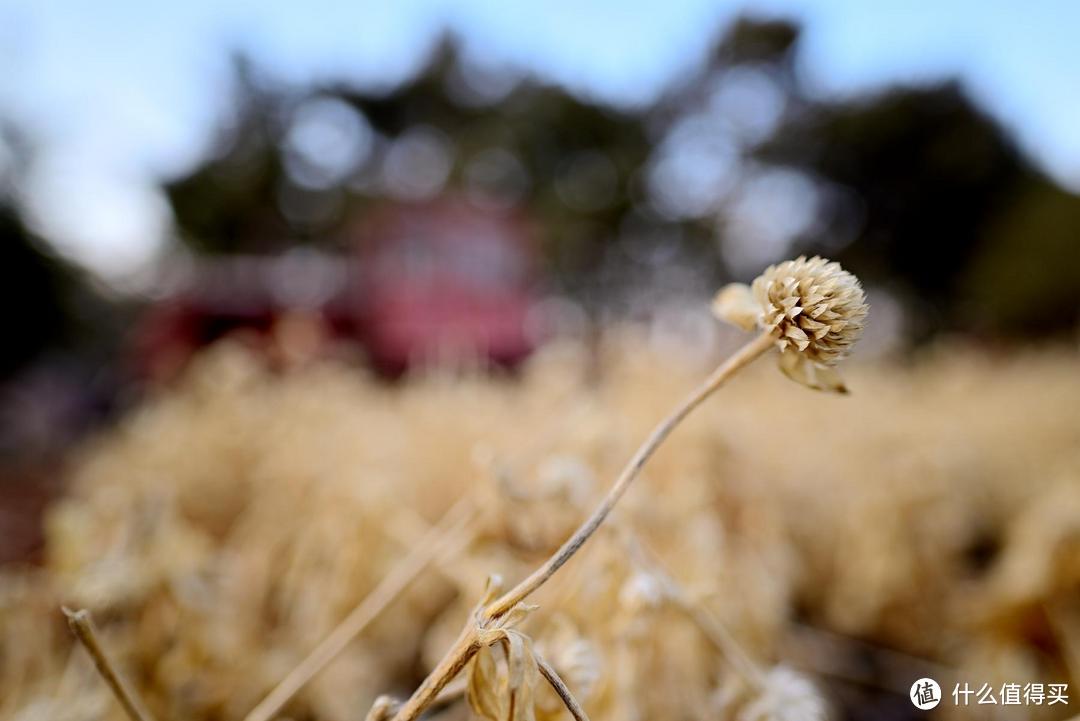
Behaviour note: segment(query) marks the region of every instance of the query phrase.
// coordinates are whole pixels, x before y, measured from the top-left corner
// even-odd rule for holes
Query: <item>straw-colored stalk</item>
[[[776,337],[766,330],[744,346],[720,365],[668,415],[658,424],[628,462],[603,500],[590,516],[560,548],[538,569],[500,597],[489,603],[465,625],[456,642],[393,717],[393,721],[413,721],[438,698],[444,687],[460,673],[482,646],[481,632],[542,586],[577,552],[602,524],[646,463],[669,435],[687,416],[731,377],[774,345]]]
[[[576,721],[589,721],[589,718],[566,684],[551,665],[538,654],[534,654],[541,675],[548,681]]]
[[[132,721],[154,721],[149,713],[131,685],[110,658],[99,638],[90,613],[87,609],[73,610],[63,607],[62,610],[73,633],[90,655],[97,669]]]
[[[656,552],[629,530],[623,529],[623,541],[632,555],[653,574],[662,579],[670,601],[693,621],[708,640],[719,651],[722,658],[750,685],[758,689],[764,687],[764,673],[750,657],[723,623],[705,606],[695,601],[670,571]]]
[[[244,721],[269,721],[301,689],[347,647],[350,642],[393,602],[426,567],[461,547],[460,538],[475,515],[476,509],[470,498],[465,498],[453,506],[436,526],[431,529],[409,553],[339,624],[335,629],[256,706],[245,716]]]

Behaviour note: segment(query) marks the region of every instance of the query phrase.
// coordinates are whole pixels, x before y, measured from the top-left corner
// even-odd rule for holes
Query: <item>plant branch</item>
[[[731,356],[714,371],[666,417],[656,427],[626,465],[600,505],[572,536],[539,568],[513,588],[487,606],[483,613],[483,619],[490,620],[499,617],[539,588],[581,548],[603,522],[649,459],[668,436],[687,416],[736,372],[747,365],[771,347],[774,339],[767,333],[762,333]]]
[[[455,644],[408,700],[393,717],[393,721],[414,721],[436,698],[441,690],[462,670],[479,648],[478,630],[504,614],[540,587],[576,553],[600,526],[652,455],[678,424],[734,374],[772,347],[774,339],[768,332],[764,332],[738,350],[718,367],[666,417],[655,428],[626,465],[600,505],[567,541],[539,568],[509,591],[485,607],[475,620],[470,619]]]
[[[588,715],[577,701],[565,683],[550,664],[538,654],[534,653],[534,657],[542,674],[562,700],[576,721],[589,721]]]
[[[401,708],[402,702],[389,696],[383,695],[377,698],[364,721],[384,721],[389,718]],[[431,703],[429,709],[452,704],[466,695],[467,684],[463,678],[458,678],[444,688]]]
[[[394,721],[411,721],[419,717],[421,713],[437,700],[444,688],[459,674],[481,647],[478,631],[474,619],[470,619],[457,640],[448,652],[406,702],[401,706],[393,717]]]
[[[110,659],[99,639],[90,612],[85,609],[74,611],[62,606],[63,612],[73,633],[90,655],[98,671],[112,691],[132,721],[153,721],[153,717],[149,714],[131,686]]]
[[[759,667],[749,656],[724,624],[705,606],[694,601],[686,590],[673,576],[659,555],[642,540],[629,531],[625,531],[624,538],[634,556],[653,573],[661,578],[674,605],[689,617],[708,639],[720,652],[723,658],[748,682],[761,689],[764,684],[764,675]]]
[[[384,721],[391,716],[397,703],[393,697],[386,695],[380,695],[375,701],[365,717],[365,721]]]
[[[269,721],[304,686],[338,655],[365,628],[383,611],[417,578],[424,568],[458,544],[448,542],[460,535],[475,515],[475,508],[467,497],[454,505],[433,528],[428,531],[401,562],[347,615],[301,663],[297,666],[255,707],[245,716],[244,721]]]

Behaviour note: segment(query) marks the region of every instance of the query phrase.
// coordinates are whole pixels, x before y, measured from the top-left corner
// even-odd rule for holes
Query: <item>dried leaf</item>
[[[535,701],[540,675],[530,639],[515,629],[495,628],[481,633],[480,640],[483,645],[472,662],[467,689],[467,696],[470,706],[477,715],[490,721],[535,721]]]
[[[733,283],[722,288],[715,296],[711,308],[714,316],[747,331],[753,330],[757,324],[762,312],[761,306],[755,299],[749,285],[738,283]]]

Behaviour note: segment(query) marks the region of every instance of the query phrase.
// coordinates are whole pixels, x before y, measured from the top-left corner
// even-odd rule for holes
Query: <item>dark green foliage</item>
[[[0,265],[3,275],[0,285],[0,305],[4,310],[4,352],[0,357],[0,377],[5,378],[36,357],[42,348],[59,343],[65,339],[69,331],[67,312],[63,300],[67,293],[67,286],[72,280],[70,270],[52,256],[42,251],[37,240],[32,237],[19,216],[9,205],[0,205]]]
[[[795,165],[820,177],[835,188],[822,233],[805,241],[804,249],[833,256],[866,280],[888,284],[921,309],[913,329],[920,338],[945,328],[986,331],[1049,330],[1066,327],[1076,319],[1076,297],[1080,287],[1076,271],[1077,225],[1080,201],[1040,175],[995,122],[982,113],[956,83],[933,87],[899,88],[871,98],[813,107],[797,118],[760,152],[770,162]],[[1042,317],[1041,305],[1074,299],[1052,318]]]
[[[1001,127],[983,113],[957,83],[899,88],[834,103],[809,99],[793,70],[800,28],[787,21],[740,19],[729,28],[703,63],[654,107],[622,112],[526,77],[491,102],[464,102],[452,89],[467,69],[450,37],[438,45],[420,74],[388,92],[335,84],[297,90],[273,89],[259,82],[245,62],[238,63],[236,116],[203,163],[166,187],[183,239],[200,252],[268,252],[299,243],[340,244],[343,224],[381,196],[360,184],[304,192],[332,201],[339,210],[316,225],[291,218],[280,207],[282,188],[291,186],[283,144],[292,110],[315,97],[337,98],[355,108],[378,136],[389,142],[420,126],[437,129],[452,147],[451,188],[464,188],[467,163],[486,149],[498,147],[514,154],[529,178],[518,200],[534,222],[550,283],[592,302],[605,292],[604,278],[647,279],[657,271],[627,257],[621,240],[628,226],[647,228],[649,237],[679,244],[678,262],[689,263],[711,282],[726,279],[714,218],[674,219],[659,216],[649,204],[642,178],[656,144],[681,115],[701,107],[719,73],[742,63],[767,68],[789,99],[785,121],[771,139],[750,152],[758,162],[801,169],[822,188],[821,223],[793,249],[833,256],[873,285],[885,285],[909,305],[914,337],[926,339],[945,329],[997,334],[1053,332],[1073,327],[1077,304],[1077,199],[1040,174]],[[599,156],[615,170],[615,192],[598,204],[574,204],[558,188],[576,159]],[[357,178],[371,168],[356,167]]]

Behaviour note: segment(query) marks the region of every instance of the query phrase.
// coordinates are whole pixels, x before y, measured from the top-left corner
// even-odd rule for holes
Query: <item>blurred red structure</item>
[[[419,203],[382,203],[347,224],[344,236],[348,253],[334,255],[301,248],[279,256],[230,256],[201,259],[175,291],[149,309],[137,325],[134,344],[137,373],[143,380],[166,380],[174,375],[198,349],[226,336],[240,337],[266,352],[274,362],[288,363],[348,345],[362,346],[376,370],[393,377],[416,363],[480,362],[512,367],[526,357],[535,345],[527,323],[534,305],[537,264],[528,220],[516,212],[487,211],[462,198],[450,197]]]

